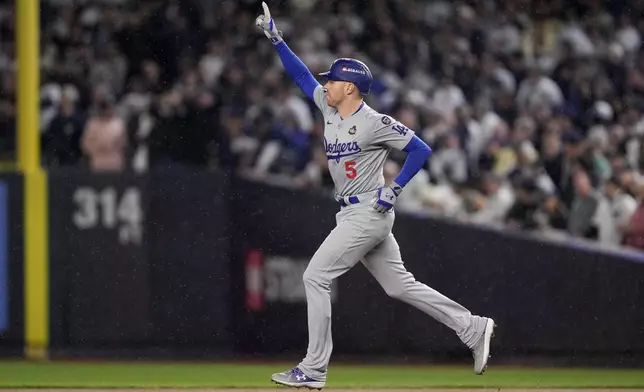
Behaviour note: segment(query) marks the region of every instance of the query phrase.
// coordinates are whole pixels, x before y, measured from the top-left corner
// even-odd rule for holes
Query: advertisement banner
[[[306,294],[302,277],[309,263],[310,258],[297,258],[281,255],[264,255],[261,251],[253,249],[248,251],[246,259],[246,308],[250,311],[260,311],[265,310],[267,306],[283,304],[298,304],[306,307]],[[338,296],[338,282],[334,280],[331,284],[331,302],[336,303]]]

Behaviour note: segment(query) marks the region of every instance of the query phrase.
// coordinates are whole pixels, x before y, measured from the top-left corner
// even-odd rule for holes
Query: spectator
[[[528,67],[528,73],[526,79],[521,82],[517,95],[517,105],[522,113],[533,113],[539,106],[544,105],[547,107],[561,106],[564,102],[563,93],[557,84],[550,78],[542,74],[542,71],[535,65]]]
[[[116,94],[120,94],[123,88],[128,69],[128,64],[126,58],[122,56],[114,42],[110,42],[105,49],[96,54],[96,61],[92,66],[89,75],[89,81],[91,85],[109,85],[111,93]]]
[[[623,233],[626,245],[640,250],[644,250],[644,187],[640,186],[638,194],[638,205]]]
[[[446,183],[444,184],[431,184],[426,194],[424,203],[429,213],[432,214],[460,220],[466,220],[467,216],[466,204],[468,200],[466,199],[467,193],[464,186],[454,185]]]
[[[569,218],[569,211],[562,201],[554,194],[550,194],[545,196],[535,214],[534,218],[539,228],[542,232],[559,231],[566,231]]]
[[[115,105],[111,98],[106,98],[96,104],[96,114],[89,118],[85,127],[82,138],[82,149],[89,161],[89,166],[92,171],[99,172],[107,172],[122,171],[126,169],[126,157],[127,137],[125,124],[123,120],[116,115]]]
[[[572,205],[569,217],[568,228],[569,233],[575,236],[592,239],[597,239],[599,219],[598,210],[602,201],[600,197],[592,187],[589,176],[585,171],[578,171],[573,177],[573,182],[575,190],[575,196]]]
[[[244,126],[244,120],[240,108],[229,107],[224,109],[221,118],[221,124],[219,138],[215,141],[217,142],[218,166],[228,169],[236,167],[241,170],[246,171],[250,169],[260,146],[259,140],[246,133]]]
[[[444,148],[437,149],[439,150],[431,155],[429,162],[430,166],[431,175],[436,183],[454,182],[461,183],[467,181],[467,169],[468,165],[466,153],[461,148],[460,142],[458,137],[454,132],[444,137]]]
[[[300,173],[305,167],[309,160],[310,142],[310,134],[299,127],[294,113],[286,111],[282,113],[284,119],[282,124],[274,126],[269,130],[267,143],[262,146],[258,156],[256,164],[254,168],[255,174],[263,175],[271,171],[275,171],[290,174]]]
[[[626,14],[622,14],[619,18],[619,27],[616,33],[616,39],[618,43],[622,46],[627,54],[632,54],[636,53],[639,49],[641,44],[641,37],[640,33],[637,28],[633,26],[633,22],[630,15]]]
[[[464,94],[461,88],[453,82],[452,76],[445,72],[439,79],[433,96],[431,105],[436,110],[441,113],[441,115],[451,121],[455,114],[455,110],[466,103]]]
[[[470,162],[475,162],[481,152],[483,135],[482,134],[481,126],[472,116],[470,107],[466,105],[462,105],[456,109],[456,122],[454,126],[456,134],[458,135],[460,142],[459,144],[463,147],[468,157]]]
[[[309,134],[313,128],[313,120],[311,110],[306,102],[299,96],[294,94],[290,88],[281,88],[278,92],[276,102],[277,106],[275,111],[277,115],[285,118],[290,116],[284,113],[289,111],[291,117],[293,115],[299,129]]]
[[[80,142],[85,124],[85,120],[84,115],[77,106],[77,102],[78,96],[74,89],[65,89],[62,94],[57,116],[50,122],[42,137],[43,141],[42,146],[46,159],[48,165],[55,166],[72,166],[78,163],[82,155]]]
[[[506,219],[507,226],[525,230],[534,230],[538,228],[539,224],[537,214],[540,204],[540,196],[536,184],[530,178],[522,181],[520,185],[516,189],[516,200],[508,212]]]
[[[520,50],[521,40],[521,33],[516,23],[514,23],[511,19],[508,11],[504,10],[497,14],[497,23],[490,27],[487,34],[488,46],[491,52],[501,54],[508,54]]]
[[[218,84],[222,73],[226,64],[225,49],[226,51],[225,45],[220,41],[214,38],[211,38],[207,45],[208,51],[202,58],[199,63],[199,68],[201,77],[208,88],[215,88]]]
[[[564,150],[556,155],[548,154],[547,157],[548,161],[545,164],[546,170],[558,189],[558,191],[562,196],[562,201],[568,206],[570,206],[575,196],[575,187],[573,183],[573,175],[576,170],[584,170],[593,174],[594,166],[593,158],[588,156],[585,142],[581,135],[575,132],[569,132],[564,135]],[[558,143],[555,135],[550,135],[551,140],[547,143]],[[548,152],[556,150],[556,147],[548,146]]]
[[[482,150],[490,141],[503,121],[499,115],[491,109],[493,108],[487,99],[479,99],[474,106],[474,110],[473,119],[479,123],[481,129],[479,136],[474,144],[474,152],[480,154]],[[478,156],[473,157],[477,158]]]
[[[498,226],[504,222],[507,214],[515,202],[515,197],[514,193],[509,185],[503,177],[492,174],[484,176],[483,183],[483,196],[478,199],[476,212],[471,214],[470,221],[481,224],[485,224]]]
[[[483,153],[479,158],[478,167],[479,165],[479,171],[484,172],[489,171],[500,176],[506,176],[512,172],[515,168],[517,163],[517,157],[516,152],[509,140],[507,140],[505,135],[500,135],[490,141]]]
[[[605,184],[605,191],[609,204],[609,209],[607,215],[599,218],[600,222],[600,242],[612,245],[621,245],[623,241],[623,233],[627,227],[632,216],[637,208],[637,202],[633,197],[622,190],[618,178],[613,177]]]

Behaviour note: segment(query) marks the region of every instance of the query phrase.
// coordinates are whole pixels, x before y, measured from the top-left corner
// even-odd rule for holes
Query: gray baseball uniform
[[[337,199],[346,203],[336,215],[337,224],[313,256],[303,276],[307,299],[309,338],[307,354],[298,367],[308,376],[321,381],[326,381],[326,373],[332,350],[330,284],[360,261],[364,264],[388,295],[414,306],[454,330],[462,341],[471,349],[485,329],[485,319],[471,314],[467,309],[417,280],[404,267],[398,245],[391,231],[394,223],[394,209],[384,214],[375,211],[371,205],[377,198],[377,188],[384,186],[383,167],[391,148],[402,150],[413,137],[414,132],[389,116],[383,115],[364,104],[349,118],[343,119],[333,107],[328,106],[325,89],[319,85],[314,92],[315,105],[322,111],[325,123],[324,146],[328,159],[329,170],[334,182]]]

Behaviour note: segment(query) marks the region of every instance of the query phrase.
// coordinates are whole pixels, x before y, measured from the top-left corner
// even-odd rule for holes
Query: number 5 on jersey
[[[355,167],[357,162],[353,161],[345,161],[345,165],[346,177],[350,179],[355,179],[357,175],[357,171]]]

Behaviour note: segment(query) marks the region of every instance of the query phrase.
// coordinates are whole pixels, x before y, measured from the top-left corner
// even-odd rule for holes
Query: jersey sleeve
[[[399,150],[403,150],[414,136],[415,132],[391,117],[385,115],[381,115],[375,120],[372,144],[382,145]]]
[[[313,99],[316,105],[320,110],[324,116],[329,115],[334,109],[330,106],[328,104],[326,91],[323,86],[319,85],[315,89],[313,93]]]

